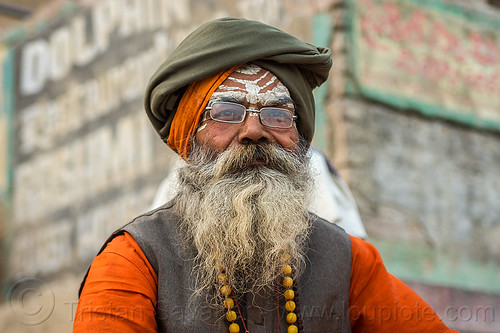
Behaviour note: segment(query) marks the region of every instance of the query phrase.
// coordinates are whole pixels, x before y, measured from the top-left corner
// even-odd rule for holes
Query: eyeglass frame
[[[266,106],[259,109],[250,109],[241,104],[237,103],[221,101],[216,101],[205,108],[205,113],[208,113],[209,117],[213,120],[218,122],[235,124],[239,124],[243,123],[246,119],[248,113],[253,114],[258,114],[260,123],[265,127],[283,129],[288,129],[293,127],[293,123],[298,119],[298,116],[294,114],[289,110],[285,108],[279,107]],[[229,104],[238,106],[244,108],[245,111],[244,116],[241,121],[237,122],[220,120],[213,118],[211,113],[212,105],[217,103],[222,104]],[[267,125],[262,122],[261,113],[263,109],[276,109],[288,112],[292,115],[292,120],[290,126],[286,127],[271,126]]]

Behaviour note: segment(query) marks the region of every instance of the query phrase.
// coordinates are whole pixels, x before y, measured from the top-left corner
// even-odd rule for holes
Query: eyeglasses
[[[218,122],[231,123],[241,123],[245,120],[247,111],[252,116],[259,116],[262,125],[273,128],[282,128],[284,129],[292,127],[293,123],[297,118],[297,116],[293,115],[291,111],[283,108],[273,107],[264,107],[259,110],[252,109],[248,109],[244,106],[240,104],[228,102],[216,102],[205,109],[209,111],[210,118]]]

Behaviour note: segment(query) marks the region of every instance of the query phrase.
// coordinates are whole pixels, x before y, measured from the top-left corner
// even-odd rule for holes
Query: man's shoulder
[[[182,240],[179,219],[173,208],[174,204],[172,201],[137,217],[120,229],[130,234],[138,244],[155,270],[158,271],[158,264],[161,257],[166,258],[170,258],[177,255],[178,251],[182,246]]]
[[[341,227],[324,219],[313,213],[309,212],[309,217],[312,223],[313,232],[314,231],[321,233],[333,234],[337,236],[345,239],[349,239],[349,237],[345,230]]]
[[[309,247],[321,250],[334,249],[335,251],[342,252],[347,255],[351,255],[352,251],[352,244],[349,235],[340,227],[312,213],[309,213],[311,221],[311,230],[309,238]]]
[[[174,203],[171,201],[155,209],[151,210],[136,217],[128,223],[119,229],[127,231],[134,230],[138,230],[143,229],[150,230],[170,228],[177,226],[179,219],[175,212],[173,208]]]

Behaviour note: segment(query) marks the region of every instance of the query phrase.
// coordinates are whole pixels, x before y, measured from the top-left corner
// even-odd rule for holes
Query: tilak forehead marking
[[[246,104],[267,106],[275,104],[282,99],[291,100],[291,96],[285,85],[272,73],[260,67],[253,64],[246,64],[236,70],[222,83],[212,95],[210,99],[211,102],[223,97],[229,97]],[[288,107],[293,107],[293,103],[286,103]]]

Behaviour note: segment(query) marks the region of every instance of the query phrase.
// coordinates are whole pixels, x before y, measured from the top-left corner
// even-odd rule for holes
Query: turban
[[[233,18],[222,18],[205,23],[185,38],[160,66],[151,77],[146,88],[144,103],[146,112],[154,127],[164,142],[168,142],[169,137],[172,133],[172,124],[180,102],[190,84],[204,79],[216,77],[225,71],[239,65],[251,62],[273,73],[289,90],[295,105],[298,132],[307,142],[311,142],[314,132],[314,120],[315,110],[312,90],[327,80],[332,63],[331,52],[328,48],[318,47],[305,43],[291,35],[271,26],[255,21]],[[197,124],[199,119],[192,119],[191,122]]]

